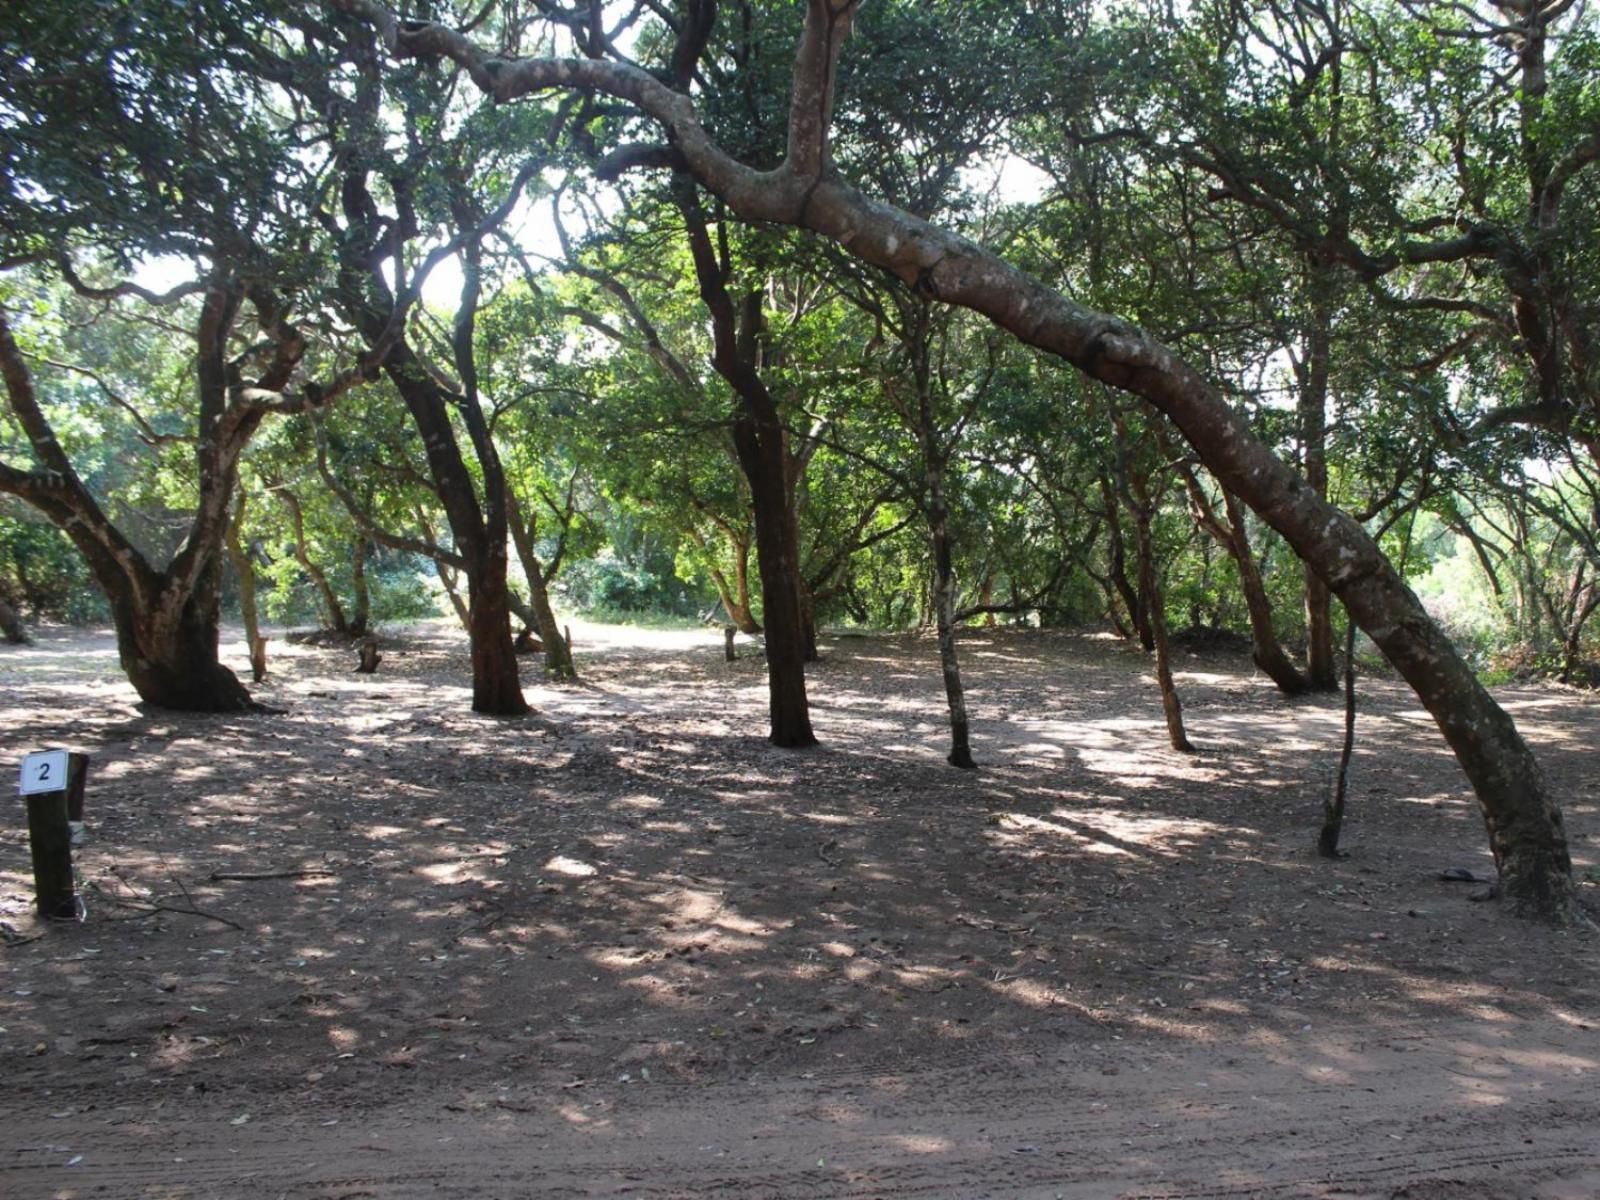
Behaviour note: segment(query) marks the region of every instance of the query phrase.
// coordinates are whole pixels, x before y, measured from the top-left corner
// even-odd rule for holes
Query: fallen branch
[[[233,920],[197,907],[185,907],[167,904],[157,900],[132,902],[95,887],[97,893],[105,898],[116,907],[135,911],[139,914],[126,920],[146,919],[163,913],[196,917],[216,922],[241,932],[247,932],[246,927]]]
[[[295,869],[267,872],[213,872],[208,877],[209,882],[234,881],[260,881],[328,876],[336,875],[334,871],[322,868]]]

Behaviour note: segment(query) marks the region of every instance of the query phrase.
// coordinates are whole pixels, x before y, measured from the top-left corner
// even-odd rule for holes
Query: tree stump
[[[736,627],[727,624],[724,628],[725,652],[725,661],[730,662],[736,661],[736,655],[734,642],[736,631]]]
[[[369,637],[364,639],[358,644],[359,662],[355,669],[357,673],[370,674],[375,674],[383,656],[378,651],[377,639]]]

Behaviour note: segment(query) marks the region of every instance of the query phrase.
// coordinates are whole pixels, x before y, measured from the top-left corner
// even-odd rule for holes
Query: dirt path
[[[1235,658],[1189,657],[1181,681],[1199,757],[1167,752],[1146,662],[1104,639],[1053,633],[972,633],[964,643],[982,772],[948,769],[934,646],[919,639],[836,639],[811,675],[821,750],[793,755],[765,745],[761,662],[721,663],[721,635],[576,630],[586,678],[579,686],[530,686],[535,716],[492,722],[468,714],[463,649],[447,629],[424,627],[392,641],[378,677],[353,676],[349,652],[274,644],[273,717],[196,718],[141,712],[116,674],[108,638],[75,634],[0,656],[0,757],[55,743],[92,752],[91,841],[78,855],[90,920],[42,930],[28,917],[27,847],[14,825],[0,837],[0,1078],[0,1195],[24,1197],[689,1196],[1223,1196],[1592,1197],[1600,1194],[1600,997],[1595,938],[1528,928],[1437,876],[1447,866],[1491,871],[1470,793],[1421,711],[1393,684],[1365,682],[1347,861],[1325,864],[1307,853],[1340,720],[1336,699],[1285,703]],[[1559,784],[1581,873],[1596,865],[1600,704],[1570,692],[1522,689],[1502,693]]]

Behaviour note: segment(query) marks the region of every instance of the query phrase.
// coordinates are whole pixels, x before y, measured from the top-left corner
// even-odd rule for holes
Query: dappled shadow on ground
[[[0,1050],[13,1104],[74,1113],[196,1103],[224,1116],[366,1111],[413,1099],[468,1113],[536,1113],[578,1128],[603,1129],[639,1089],[722,1086],[760,1079],[837,1085],[839,1113],[862,1119],[934,1074],[1002,1062],[1094,1079],[1179,1069],[1174,1087],[1144,1092],[1150,1121],[1192,1119],[1206,1112],[1205,1089],[1263,1088],[1262,1062],[1319,1085],[1363,1091],[1414,1065],[1452,1075],[1450,1104],[1493,1107],[1537,1080],[1600,1070],[1592,941],[1523,925],[1437,876],[1451,866],[1492,874],[1472,796],[1426,717],[1396,684],[1365,680],[1346,860],[1325,863],[1308,854],[1340,732],[1338,697],[1285,701],[1235,659],[1194,656],[1179,663],[1196,756],[1168,751],[1147,660],[1101,637],[978,631],[962,643],[981,772],[948,769],[935,649],[929,638],[837,639],[810,675],[822,748],[795,754],[762,740],[766,682],[758,657],[723,664],[720,636],[705,634],[592,656],[579,685],[529,687],[536,713],[513,721],[472,717],[459,646],[426,629],[393,641],[377,677],[350,675],[343,654],[306,647],[278,657],[265,698],[287,716],[186,717],[140,711],[100,645],[62,638],[48,670],[19,654],[0,661],[0,719],[10,752],[57,743],[92,752],[91,841],[78,856],[91,918],[3,951]],[[1581,869],[1593,866],[1595,702],[1573,694],[1520,689],[1505,696],[1560,784]],[[0,904],[18,935],[29,935],[27,849],[15,827],[0,846]]]

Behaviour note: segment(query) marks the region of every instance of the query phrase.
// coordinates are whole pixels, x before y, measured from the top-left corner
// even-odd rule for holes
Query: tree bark
[[[367,635],[371,614],[371,596],[366,574],[366,562],[372,547],[371,540],[364,536],[358,536],[355,542],[351,561],[354,614],[349,623],[348,630],[352,637],[361,637]]]
[[[1180,468],[1189,495],[1195,523],[1228,551],[1236,567],[1251,627],[1254,662],[1286,696],[1300,695],[1308,690],[1308,683],[1284,650],[1275,630],[1271,602],[1250,544],[1243,512],[1236,497],[1224,488],[1222,494],[1226,522],[1218,519],[1212,503],[1191,468],[1185,465]]]
[[[966,706],[956,647],[955,583],[948,526],[948,518],[941,486],[930,479],[929,528],[934,560],[934,599],[941,670],[947,701],[951,734],[951,749],[946,761],[960,769],[975,769],[977,765],[971,755],[969,718]]]
[[[546,673],[555,678],[573,679],[577,677],[570,647],[563,635],[551,606],[546,569],[538,557],[535,545],[536,530],[532,520],[525,520],[515,490],[508,486],[505,497],[509,530],[520,561],[529,592],[529,610],[543,646]]]
[[[0,596],[0,633],[10,645],[32,645],[31,640],[16,609],[5,596]]]
[[[1134,447],[1130,445],[1125,420],[1113,410],[1111,418],[1116,434],[1116,456],[1117,494],[1135,522],[1135,541],[1140,595],[1144,605],[1152,637],[1158,686],[1170,743],[1174,751],[1191,754],[1195,750],[1187,737],[1180,700],[1171,669],[1169,636],[1165,613],[1165,602],[1156,565],[1152,526],[1158,499],[1151,494],[1148,478],[1143,470],[1131,467],[1128,460]]]
[[[1146,599],[1153,637],[1157,677],[1170,744],[1174,750],[1184,753],[1194,753],[1194,747],[1187,737],[1182,714],[1182,707],[1171,669],[1170,646],[1162,596],[1155,567],[1150,508],[1142,502],[1135,512],[1136,534],[1142,594]]]
[[[778,411],[759,374],[760,293],[747,294],[741,319],[727,290],[728,266],[719,261],[708,232],[694,182],[679,176],[673,189],[685,221],[700,294],[712,318],[714,346],[713,366],[732,387],[741,408],[732,425],[736,454],[751,491],[761,585],[769,687],[770,741],[785,748],[802,748],[817,744],[810,722],[804,670],[805,643],[799,598],[799,547],[790,494],[786,435]]]
[[[1308,689],[1308,682],[1295,666],[1277,637],[1270,600],[1249,540],[1243,512],[1236,496],[1224,490],[1223,495],[1229,538],[1227,545],[1237,568],[1252,630],[1253,661],[1285,695],[1300,695]]]
[[[392,327],[401,305],[378,266],[384,254],[398,253],[371,196],[363,169],[352,166],[342,181],[341,202],[348,225],[339,285],[340,303],[370,346],[388,345],[382,368],[397,390],[413,420],[468,583],[465,612],[453,588],[446,585],[471,640],[473,711],[491,715],[521,716],[529,710],[521,691],[510,620],[505,479],[479,401],[473,342],[481,279],[482,220],[459,195],[453,198],[456,222],[464,235],[461,250],[463,285],[452,330],[452,350],[463,393],[451,393]],[[481,505],[451,420],[452,409],[461,413],[481,470],[483,497]],[[446,565],[436,558],[441,580],[446,580]]]
[[[734,430],[739,459],[751,488],[756,527],[769,684],[770,740],[779,747],[802,748],[817,744],[810,722],[804,672],[805,650],[797,588],[798,560],[784,481],[783,431],[774,410],[762,421],[746,412],[735,420]]]
[[[1582,920],[1561,811],[1539,763],[1506,712],[1495,702],[1359,523],[1331,505],[1251,432],[1247,424],[1194,368],[1135,325],[1079,305],[973,242],[856,191],[831,171],[826,148],[837,59],[856,7],[852,0],[810,0],[795,62],[788,152],[779,166],[765,172],[736,161],[709,137],[688,97],[643,70],[596,59],[508,59],[481,49],[451,27],[420,21],[401,23],[375,0],[336,0],[379,26],[391,48],[411,56],[446,55],[463,66],[478,87],[502,103],[557,87],[598,91],[635,105],[667,130],[678,162],[744,219],[806,228],[841,245],[857,258],[888,270],[926,295],[980,312],[1023,342],[1060,358],[1110,386],[1139,395],[1170,417],[1212,473],[1282,535],[1343,601],[1348,611],[1415,691],[1449,743],[1477,795],[1505,894],[1519,912],[1562,923]]]
[[[1120,506],[1115,486],[1107,476],[1102,475],[1099,481],[1108,529],[1107,548],[1109,581],[1123,602],[1129,617],[1129,631],[1147,652],[1155,650],[1155,636],[1149,618],[1148,597],[1127,575],[1125,540],[1119,513]],[[1121,623],[1113,619],[1121,632]]]
[[[168,582],[153,605],[141,603],[138,593],[118,581],[102,580],[112,612],[121,665],[142,700],[157,707],[190,712],[240,712],[258,708],[236,676],[220,663],[218,655],[220,615],[217,590],[218,563],[213,561],[192,593],[184,598]]]
[[[1353,750],[1357,708],[1355,688],[1355,622],[1347,620],[1345,644],[1344,715],[1341,749],[1330,793],[1324,803],[1324,820],[1318,836],[1318,853],[1323,857],[1336,858],[1340,857],[1339,844],[1346,811],[1349,771]]]
[[[297,494],[291,489],[280,483],[272,486],[270,490],[289,513],[294,537],[294,556],[307,576],[312,582],[320,599],[327,628],[341,635],[348,635],[351,630],[343,608],[325,574],[310,556],[306,541],[303,509]]]
[[[0,462],[0,489],[22,497],[64,530],[82,555],[111,606],[123,669],[143,700],[155,706],[185,711],[245,711],[257,708],[239,680],[219,662],[219,573],[241,452],[268,409],[247,400],[231,402],[226,344],[244,294],[237,284],[214,281],[207,289],[195,333],[200,435],[196,442],[197,503],[186,538],[164,569],[155,568],[109,519],[76,472],[39,405],[32,378],[2,311],[0,315],[0,365],[12,410],[44,468],[30,473]],[[283,387],[304,346],[288,327],[281,327],[275,361],[259,382],[269,389]]]

